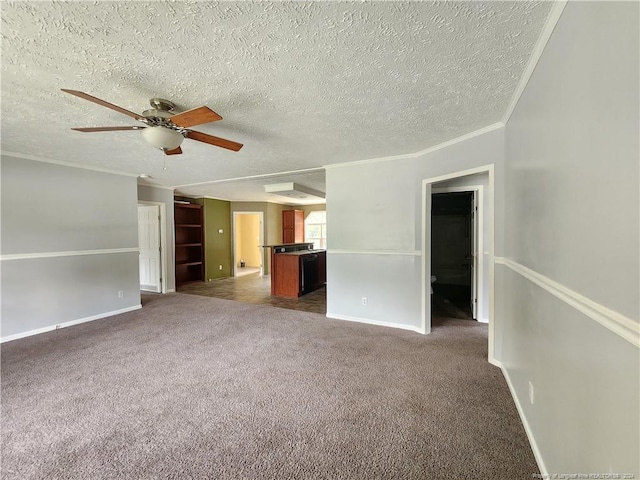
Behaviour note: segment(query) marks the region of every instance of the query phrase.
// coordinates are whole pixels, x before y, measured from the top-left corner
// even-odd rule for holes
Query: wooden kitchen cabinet
[[[292,298],[296,298],[324,286],[326,282],[326,252],[318,250],[297,251],[284,253],[276,253],[277,248],[272,248],[272,269],[271,273],[272,279],[272,295]]]
[[[304,242],[304,212],[300,210],[288,210],[283,212],[283,243],[286,244]]]

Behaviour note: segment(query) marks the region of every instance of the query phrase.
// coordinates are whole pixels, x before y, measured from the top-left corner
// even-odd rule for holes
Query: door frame
[[[234,211],[232,219],[232,230],[233,272],[234,278],[237,274],[238,264],[239,259],[237,258],[236,243],[237,215],[254,214],[259,215],[259,220],[260,224],[259,229],[260,235],[258,248],[263,247],[264,245],[264,211]],[[260,251],[260,257],[261,261],[260,270],[260,276],[264,276],[264,265],[265,261],[264,256],[264,251]]]
[[[160,293],[164,294],[167,293],[167,274],[168,270],[166,248],[167,243],[166,240],[166,202],[158,202],[138,200],[137,204],[145,206],[159,206],[160,240],[160,284],[161,286]]]
[[[494,165],[490,164],[422,180],[422,196],[421,200],[422,212],[421,216],[422,224],[422,235],[421,256],[422,260],[421,283],[421,301],[422,307],[421,330],[426,334],[431,333],[431,310],[430,287],[431,255],[431,235],[426,233],[431,231],[431,198],[432,184],[465,176],[484,173],[488,173],[489,218],[487,219],[489,228],[489,243],[488,247],[489,255],[489,307],[488,330],[488,359],[491,364],[495,362],[494,356],[495,320],[494,316],[495,306],[495,267],[494,263],[495,253],[495,182]]]
[[[480,318],[484,308],[484,282],[483,277],[484,273],[483,264],[484,249],[483,232],[484,221],[483,217],[484,203],[483,191],[484,189],[482,185],[469,185],[471,186],[447,187],[436,187],[431,189],[431,194],[446,193],[451,193],[472,192],[474,195],[474,205],[477,211],[473,212],[473,221],[474,241],[475,249],[473,263],[474,266],[472,280],[472,295],[475,295],[475,305],[473,305],[475,312],[474,320],[481,321]]]

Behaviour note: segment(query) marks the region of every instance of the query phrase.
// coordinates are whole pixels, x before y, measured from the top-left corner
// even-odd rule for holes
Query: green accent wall
[[[200,198],[195,201],[203,206],[205,255],[205,281],[212,279],[228,277],[232,276],[232,256],[231,252],[232,244],[231,219],[231,206],[230,202],[221,200],[206,198]],[[224,233],[218,233],[221,228]],[[222,265],[222,270],[220,270],[220,265]]]

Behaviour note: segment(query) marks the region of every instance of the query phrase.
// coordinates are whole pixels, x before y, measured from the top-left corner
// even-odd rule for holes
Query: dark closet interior
[[[431,274],[437,278],[432,285],[433,289],[432,302],[432,315],[457,318],[472,319],[472,290],[473,208],[473,192],[456,192],[432,194],[431,243]]]

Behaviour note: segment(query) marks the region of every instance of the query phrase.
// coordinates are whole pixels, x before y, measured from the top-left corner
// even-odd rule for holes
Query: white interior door
[[[478,270],[479,248],[479,243],[478,239],[479,235],[478,220],[478,203],[477,192],[473,191],[471,202],[472,202],[471,233],[472,240],[471,257],[471,306],[473,319],[478,320]]]
[[[138,205],[138,228],[139,246],[140,252],[139,256],[140,286],[141,290],[156,292],[161,292],[161,256],[160,233],[160,215],[159,206],[155,205]]]

